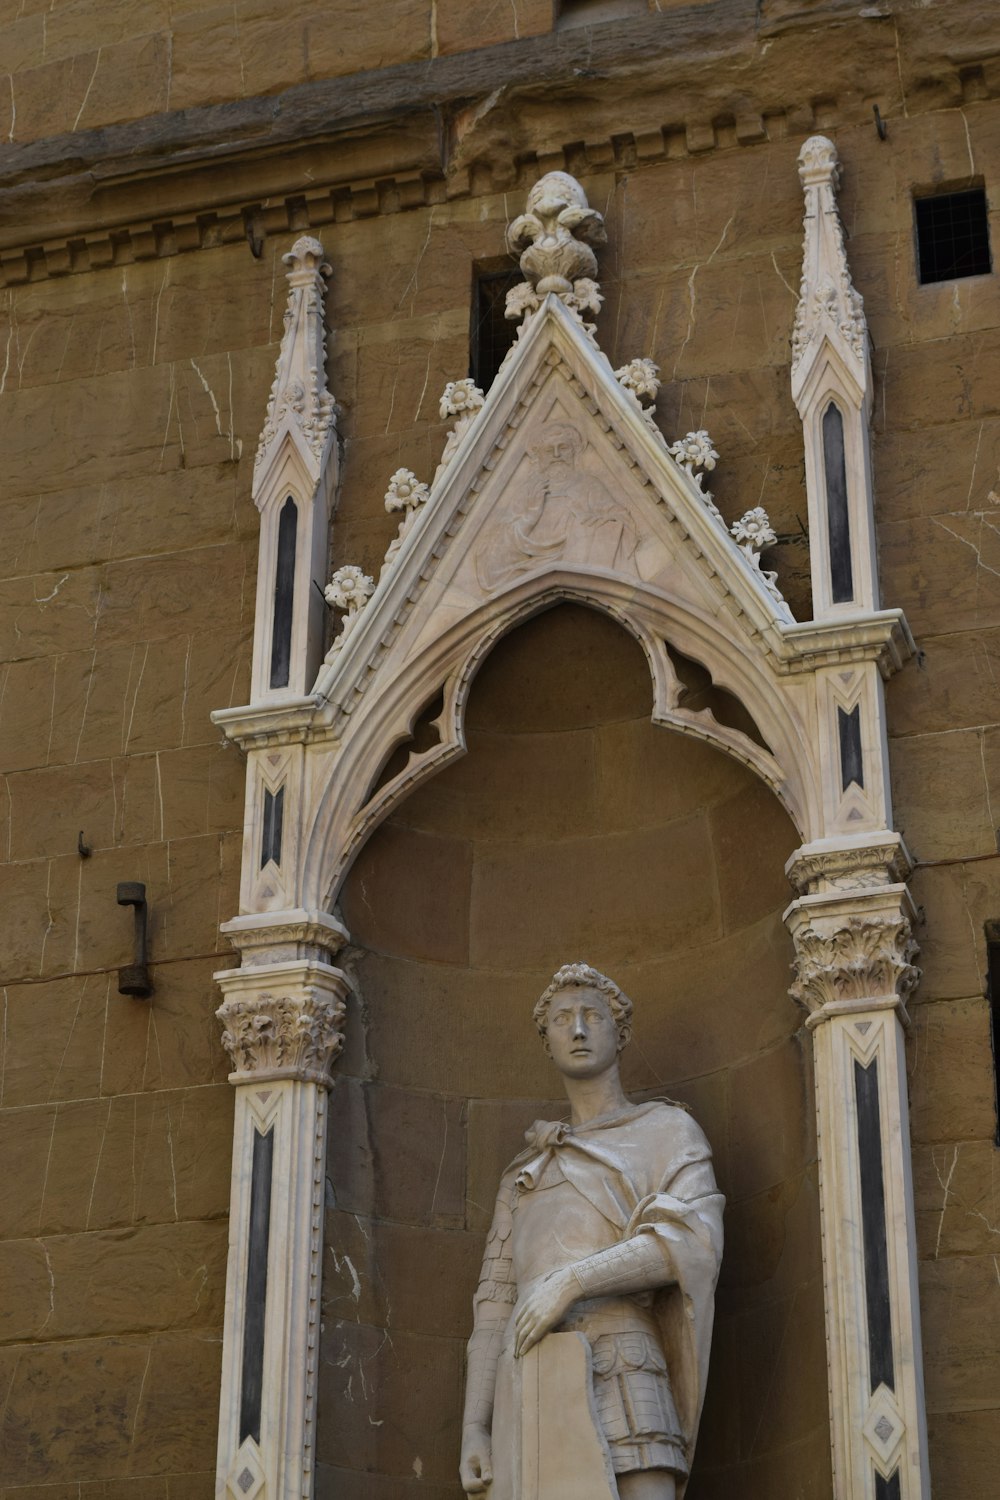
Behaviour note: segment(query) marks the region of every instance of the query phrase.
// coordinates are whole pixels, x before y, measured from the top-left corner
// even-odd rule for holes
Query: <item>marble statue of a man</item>
[[[529,1352],[552,1332],[582,1334],[581,1386],[575,1396],[560,1385],[558,1403],[590,1410],[598,1455],[608,1472],[604,1493],[626,1500],[679,1500],[687,1481],[704,1394],[722,1242],[723,1199],[714,1180],[709,1144],[686,1110],[664,1103],[630,1104],[619,1081],[619,1054],[629,1039],[632,1004],[613,981],[583,963],[563,966],[535,1007],[534,1019],[567,1090],[569,1123],[536,1122],[526,1134],[527,1147],[503,1174],[475,1301],[474,1329],[469,1346],[460,1480],[467,1493],[502,1500],[522,1496],[520,1444],[524,1423],[516,1400],[546,1402],[544,1379],[533,1397],[510,1397]]]

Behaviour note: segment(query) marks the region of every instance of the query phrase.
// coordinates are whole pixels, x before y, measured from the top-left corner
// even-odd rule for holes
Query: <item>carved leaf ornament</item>
[[[834,1002],[896,996],[904,1005],[918,983],[919,973],[913,961],[919,952],[908,921],[903,917],[889,920],[855,915],[846,917],[841,926],[827,934],[808,924],[796,931],[796,980],[789,989],[793,998],[812,1012]]]

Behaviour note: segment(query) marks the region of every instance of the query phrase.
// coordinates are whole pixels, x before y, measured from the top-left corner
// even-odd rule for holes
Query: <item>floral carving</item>
[[[701,476],[695,472],[698,468],[711,472],[715,468],[719,456],[712,443],[707,431],[702,429],[690,432],[670,445],[667,451],[701,486]]]
[[[852,916],[832,932],[825,933],[808,924],[794,932],[796,980],[789,989],[792,998],[813,1012],[835,1002],[895,997],[904,1005],[919,981],[920,974],[913,961],[919,951],[906,917]]]
[[[402,546],[404,540],[414,523],[418,512],[428,499],[430,491],[427,484],[417,480],[416,475],[410,470],[401,468],[392,475],[385,497],[385,507],[388,512],[404,512],[397,534],[387,549],[380,577],[392,565]]]
[[[835,198],[841,173],[834,143],[819,135],[805,141],[799,156],[799,173],[805,194],[805,229],[801,286],[792,335],[792,374],[796,376],[807,350],[819,340],[824,331],[837,334],[859,365],[866,358],[867,330],[862,297],[853,286],[846,256],[843,232]]]
[[[324,591],[324,598],[332,608],[345,612],[341,630],[326,657],[328,663],[342,645],[374,590],[374,580],[356,565],[345,565],[335,571]]]
[[[439,408],[442,421],[454,416],[458,419],[448,436],[437,473],[447,465],[472,421],[485,402],[484,393],[469,377],[447,383],[441,398]]]
[[[758,506],[747,511],[730,529],[734,538],[751,560],[756,560],[758,554],[762,549],[774,545],[777,539],[766,511],[763,507]]]
[[[761,569],[760,554],[762,550],[775,544],[777,538],[764,507],[757,506],[749,510],[731,526],[730,532],[775,601],[787,612],[787,606],[777,585],[777,572]]]
[[[651,358],[635,358],[614,372],[615,377],[622,386],[640,401],[655,402],[660,385],[658,365]]]
[[[519,254],[519,265],[527,280],[507,293],[505,316],[517,320],[535,311],[548,293],[557,295],[578,316],[586,312],[598,313],[603,300],[596,279],[597,263],[593,248],[607,242],[602,215],[589,206],[583,187],[566,172],[549,172],[529,191],[526,212],[513,221],[507,231],[507,244],[512,253]],[[583,325],[592,333],[592,325]]]
[[[318,463],[331,434],[336,411],[335,403],[325,384],[324,280],[332,273],[319,240],[303,235],[282,259],[288,268],[289,295],[275,377],[271,387],[265,421],[255,458],[255,471],[260,470],[286,418],[296,426]]]
[[[294,996],[265,994],[227,999],[216,1013],[223,1026],[222,1041],[230,1055],[235,1075],[289,1077],[321,1083],[328,1082],[330,1065],[342,1048],[345,1005],[341,999],[332,999],[318,987],[310,986]]]
[[[412,511],[424,503],[429,495],[429,488],[427,484],[418,480],[414,472],[401,467],[391,476],[384,499],[386,512],[405,511]]]
[[[362,609],[374,590],[374,583],[372,577],[363,573],[362,569],[355,565],[345,565],[335,571],[324,591],[324,596],[331,607],[344,611],[353,616]]]
[[[468,417],[483,406],[485,398],[482,390],[468,377],[456,381],[448,382],[440,400],[440,415],[442,420],[446,420],[450,417]]]

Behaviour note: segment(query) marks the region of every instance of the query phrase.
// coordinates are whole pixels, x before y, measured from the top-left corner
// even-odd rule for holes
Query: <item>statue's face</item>
[[[550,1002],[546,1023],[546,1037],[552,1058],[560,1072],[568,1077],[585,1078],[599,1076],[613,1064],[618,1054],[618,1032],[610,1008],[601,992],[593,988],[578,986],[559,991]]]

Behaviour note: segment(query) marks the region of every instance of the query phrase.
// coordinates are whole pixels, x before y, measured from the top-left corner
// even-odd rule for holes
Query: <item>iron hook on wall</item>
[[[118,993],[146,999],[152,994],[152,984],[149,975],[147,945],[147,921],[148,911],[145,885],[140,882],[120,882],[117,886],[117,901],[119,905],[132,906],[134,910],[134,956],[132,964],[119,968],[118,975]]]

